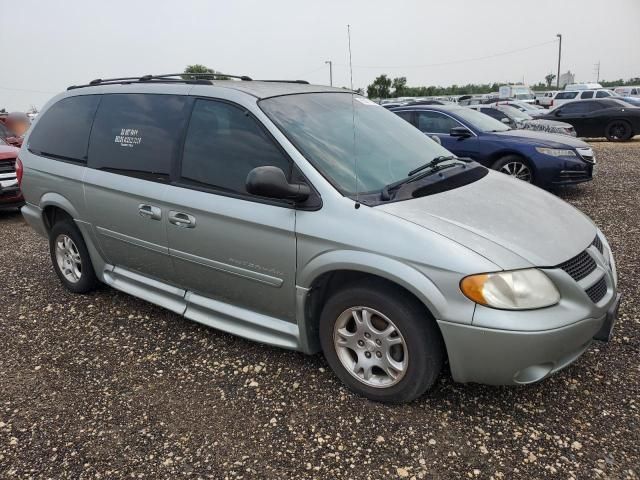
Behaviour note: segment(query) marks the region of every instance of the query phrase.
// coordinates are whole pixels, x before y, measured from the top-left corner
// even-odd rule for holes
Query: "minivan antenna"
[[[351,42],[350,30],[350,26],[348,23],[347,28],[348,38],[349,58],[350,80],[351,95],[352,113],[353,146],[353,147],[355,178],[356,200],[355,207],[356,209],[360,208],[359,198],[358,175],[358,165],[356,147],[355,113],[353,85],[352,63]]]

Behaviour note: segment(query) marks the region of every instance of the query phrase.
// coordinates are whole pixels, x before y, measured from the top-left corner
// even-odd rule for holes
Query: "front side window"
[[[89,167],[156,181],[168,181],[172,160],[176,157],[188,114],[188,100],[186,96],[149,94],[109,94],[103,96],[96,116],[91,135],[89,150]]]
[[[569,115],[585,113],[589,111],[589,102],[584,102],[578,101],[576,102],[572,102],[567,104],[562,107],[561,112],[562,114]]]
[[[612,96],[612,95],[609,91],[601,90],[596,93],[596,98],[604,98]]]
[[[378,192],[387,184],[405,178],[410,171],[442,155],[451,155],[448,151],[392,112],[362,97],[346,92],[325,92],[278,96],[259,101],[259,106],[315,168],[321,173],[344,195],[353,195],[357,193]]]
[[[249,195],[246,189],[246,179],[252,169],[262,166],[276,166],[283,170],[288,179],[291,175],[291,162],[267,135],[261,126],[245,110],[225,102],[205,100],[197,100],[191,118],[185,142],[182,160],[181,177],[186,182],[219,190],[240,194]]]
[[[65,160],[85,163],[87,159],[87,150],[92,123],[100,100],[98,95],[85,95],[64,98],[56,103],[45,112],[36,124],[33,131],[29,136],[28,146],[29,150],[37,154]]]
[[[439,112],[429,111],[420,112],[416,112],[418,128],[423,132],[427,133],[444,134],[449,134],[451,129],[456,127],[460,127],[461,125],[458,121],[446,115]]]

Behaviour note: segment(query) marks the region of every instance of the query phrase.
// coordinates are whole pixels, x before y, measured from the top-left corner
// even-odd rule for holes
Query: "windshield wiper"
[[[389,191],[397,188],[405,184],[424,178],[444,169],[456,166],[455,162],[448,165],[437,165],[449,160],[456,160],[464,163],[468,163],[473,160],[460,158],[453,156],[438,156],[429,162],[409,172],[407,177],[398,181],[389,184],[384,187],[381,192],[381,199],[385,201],[391,198]],[[430,167],[430,170],[414,177],[414,175]]]
[[[436,157],[430,161],[410,171],[407,175],[410,177],[421,171],[425,169],[436,165],[445,161],[456,159],[456,158],[453,154],[448,156],[440,156]]]

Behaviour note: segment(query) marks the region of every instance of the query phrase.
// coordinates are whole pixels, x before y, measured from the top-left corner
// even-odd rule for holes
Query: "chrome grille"
[[[589,297],[594,303],[598,303],[605,295],[607,291],[607,287],[606,282],[604,276],[593,285],[586,290],[586,292]]]
[[[557,266],[559,268],[563,270],[571,276],[574,280],[578,281],[586,277],[596,269],[596,264],[592,257],[584,250],[583,252]]]

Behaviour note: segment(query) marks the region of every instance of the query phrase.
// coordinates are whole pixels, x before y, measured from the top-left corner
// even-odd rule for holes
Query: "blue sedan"
[[[591,147],[583,141],[567,136],[529,130],[513,130],[501,122],[481,113],[465,107],[455,106],[433,106],[403,106],[389,109],[428,135],[437,137],[445,148],[460,157],[469,157],[485,166],[513,176],[546,189],[550,189],[556,186],[575,184],[592,180],[595,158]]]

